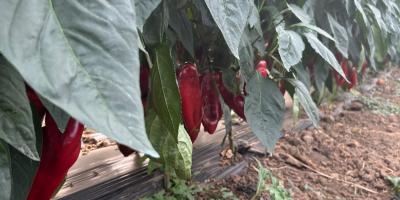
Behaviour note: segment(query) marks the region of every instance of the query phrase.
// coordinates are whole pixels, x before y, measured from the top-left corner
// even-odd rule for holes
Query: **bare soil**
[[[373,88],[363,93],[359,97],[355,96],[350,104],[344,104],[340,97],[330,105],[324,105],[320,107],[321,119],[318,130],[311,128],[298,132],[292,132],[288,134],[278,142],[272,157],[258,157],[265,168],[273,171],[273,175],[280,180],[281,185],[288,191],[290,190],[292,199],[381,199],[385,200],[396,199],[391,193],[392,186],[387,179],[388,176],[396,177],[400,176],[400,118],[399,114],[400,94],[400,69],[396,68],[389,72],[378,77],[384,81],[382,85],[372,84]],[[258,184],[257,163],[250,159],[246,171],[239,176],[233,175],[224,181],[217,183],[210,189],[196,196],[196,199],[206,199],[215,198],[222,195],[221,188],[227,188],[226,192],[232,191],[235,197],[241,199],[249,199],[254,195]],[[262,197],[266,199],[271,198],[267,192],[263,192],[256,199]],[[365,77],[369,82],[376,83],[377,77]],[[357,88],[357,91],[362,91],[362,86]],[[223,163],[233,164],[225,161]],[[266,185],[270,184],[267,180]]]

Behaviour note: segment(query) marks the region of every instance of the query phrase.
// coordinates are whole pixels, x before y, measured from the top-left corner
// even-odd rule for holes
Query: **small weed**
[[[393,189],[392,190],[394,197],[394,199],[400,199],[399,194],[400,196],[400,177],[396,177],[396,178],[389,176],[388,179],[393,185]]]
[[[398,115],[400,114],[400,106],[391,102],[390,101],[390,100],[379,97],[368,97],[360,95],[357,95],[356,98],[365,106],[372,110],[373,113],[382,115],[387,116],[391,114]]]
[[[252,200],[256,198],[260,193],[264,191],[268,191],[271,196],[273,200],[290,200],[292,199],[285,189],[279,184],[279,180],[272,175],[272,171],[268,170],[262,166],[262,165],[257,158],[254,158],[258,164],[259,165],[258,174],[258,184],[256,193],[252,198]],[[271,185],[269,186],[265,185],[266,180],[270,180],[271,181]]]

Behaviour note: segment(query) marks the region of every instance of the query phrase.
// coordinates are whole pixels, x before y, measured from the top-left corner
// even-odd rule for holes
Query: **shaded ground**
[[[274,176],[278,178],[285,189],[293,191],[291,197],[297,199],[394,199],[391,190],[392,186],[387,179],[387,176],[396,177],[400,176],[400,93],[400,69],[396,68],[389,73],[384,74],[380,77],[383,81],[383,85],[376,85],[376,78],[370,78],[364,83],[369,86],[360,86],[356,91],[364,91],[360,96],[349,93],[340,94],[338,99],[329,106],[321,106],[321,114],[320,131],[311,128],[298,132],[289,133],[279,141],[275,149],[273,157],[265,157],[259,158],[264,167],[273,171]],[[258,180],[257,170],[258,166],[254,161],[250,161],[246,171],[241,176],[233,175],[229,178],[216,184],[207,191],[197,196],[196,199],[204,199],[217,198],[221,194],[221,187],[233,192],[238,199],[249,199],[254,195]],[[268,194],[264,192],[261,196],[268,199]],[[226,159],[222,159],[221,163],[226,163]]]

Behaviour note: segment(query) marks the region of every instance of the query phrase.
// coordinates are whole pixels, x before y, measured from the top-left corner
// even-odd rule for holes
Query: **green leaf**
[[[143,27],[146,21],[154,10],[160,4],[161,0],[134,0],[136,15],[136,25],[141,32],[143,32]]]
[[[176,9],[170,12],[169,26],[170,25],[172,27],[179,37],[181,41],[184,46],[192,56],[193,57],[195,57],[194,53],[194,49],[193,32],[191,23],[188,18],[185,12]]]
[[[157,115],[154,109],[150,109],[145,119],[146,123],[146,128],[148,136],[152,144],[161,157],[159,158],[151,158],[155,161],[164,165],[168,165],[174,168],[176,173],[178,177],[185,180],[191,178],[192,152],[192,144],[189,136],[182,125],[179,125],[179,128],[177,140],[174,137],[168,130],[161,120]]]
[[[139,77],[138,40],[134,6],[128,1],[108,1],[104,0],[92,1],[85,1],[81,0],[69,1],[57,0],[53,1],[27,1],[22,3],[17,1],[0,2],[0,23],[2,27],[0,31],[0,48],[5,57],[15,66],[29,85],[39,94],[84,124],[103,133],[118,142],[137,150],[153,156],[157,156],[145,133],[142,103],[140,99]]]
[[[345,0],[345,3],[347,14],[350,16],[354,14],[355,10],[354,0]]]
[[[234,94],[237,94],[238,92],[238,86],[236,82],[236,73],[230,69],[224,68],[223,69],[222,67],[218,69],[221,69],[222,73],[222,80],[225,87]]]
[[[377,8],[373,5],[372,4],[368,4],[369,7],[372,12],[373,13],[377,23],[382,32],[385,33],[384,35],[386,38],[386,31],[387,33],[388,29],[385,22],[382,17],[381,13],[378,8]]]
[[[318,91],[321,91],[323,88],[324,83],[327,78],[329,74],[329,64],[325,61],[319,56],[318,55],[314,61],[314,75],[316,86]]]
[[[283,28],[279,26],[275,29],[278,33],[278,44],[279,46],[278,50],[283,63],[287,71],[289,71],[292,66],[296,64],[300,61],[302,57],[302,53],[305,48],[305,45],[300,35],[293,31],[287,30],[289,31],[283,30]]]
[[[41,101],[47,110],[48,110],[55,121],[57,125],[61,132],[64,132],[70,118],[70,116],[69,114],[53,104],[49,101],[39,95],[38,95]]]
[[[366,31],[366,30],[369,25],[368,19],[365,13],[361,4],[360,0],[354,0],[354,4],[358,11],[356,19],[359,24],[359,25],[364,31],[365,33]]]
[[[335,39],[325,31],[318,27],[313,25],[304,23],[305,22],[299,22],[301,23],[297,23],[290,26],[288,28],[296,27],[300,27],[307,28],[320,34],[332,40],[333,41],[335,41]]]
[[[285,105],[285,101],[278,88],[273,81],[267,78],[262,77],[258,70],[255,75],[248,81],[246,86],[246,90],[248,94],[245,98],[245,115],[248,123],[251,129],[256,135],[260,141],[269,151],[271,156],[276,143],[280,137],[280,133],[283,127],[284,116],[286,110]]]
[[[366,60],[365,51],[364,45],[361,45],[361,49],[359,63],[358,61],[357,68],[357,72],[358,74],[361,70]]]
[[[157,113],[161,120],[165,125],[173,136],[175,140],[178,138],[178,133],[179,125],[181,121],[181,113],[182,109],[179,91],[176,79],[175,71],[172,58],[170,52],[170,48],[166,43],[162,43],[154,50],[155,64],[151,70],[151,83],[152,99],[154,103],[154,107]]]
[[[168,27],[169,13],[168,8],[166,4],[166,1],[161,1],[157,7],[148,18],[145,22],[143,29],[142,35],[145,45],[149,48],[153,48],[160,44],[162,42],[162,38],[164,34]]]
[[[356,62],[360,59],[360,44],[357,38],[352,36],[350,30],[347,32],[349,43],[349,47],[348,52],[353,60]]]
[[[28,195],[33,182],[40,163],[39,161],[35,161],[27,157],[11,146],[4,142],[5,141],[0,140],[0,147],[2,143],[3,144],[11,161],[9,162],[12,178],[12,182],[10,185],[12,193],[10,199],[26,199]],[[37,151],[41,156],[42,148],[42,120],[40,117],[35,105],[31,102],[30,106],[33,118],[31,119],[34,125],[36,140],[36,147]],[[4,199],[0,195],[0,199]],[[2,170],[0,168],[0,175]],[[5,187],[1,187],[2,189]]]
[[[388,49],[388,43],[385,41],[387,40],[382,34],[382,32],[377,23],[373,23],[371,27],[371,30],[373,35],[375,48],[374,57],[375,58],[377,62],[383,62],[383,59],[386,57]]]
[[[8,153],[6,149],[0,140],[0,188],[3,190],[0,194],[0,199],[4,200],[8,200],[11,199],[12,184],[11,169],[11,161]],[[5,145],[9,145],[6,142]]]
[[[309,91],[311,87],[310,76],[310,75],[309,71],[306,70],[301,63],[299,63],[293,66],[293,67],[296,71],[297,77],[306,87],[308,91]]]
[[[200,0],[202,1],[193,1],[193,2],[197,9],[201,12],[201,16],[202,22],[206,27],[215,27],[215,25],[216,25],[208,8],[204,1]]]
[[[252,7],[251,14],[249,18],[249,22],[250,28],[255,28],[259,34],[260,38],[261,37],[263,36],[263,32],[261,26],[260,18],[258,10],[256,5],[253,2]]]
[[[295,16],[303,22],[307,24],[314,24],[314,23],[311,17],[301,8],[294,4],[290,4],[288,3],[287,5],[290,11],[291,10]]]
[[[328,18],[330,27],[334,36],[335,40],[335,45],[336,47],[345,58],[348,58],[348,54],[349,42],[346,29],[342,26],[328,13],[327,14]]]
[[[0,55],[0,132],[0,138],[17,149],[22,153],[32,159],[39,160],[39,155],[36,149],[36,139],[34,130],[34,126],[32,122],[32,113],[30,108],[29,101],[26,95],[24,81],[20,74],[4,57]]]
[[[296,94],[298,98],[299,101],[303,107],[305,111],[313,123],[313,124],[317,129],[319,122],[319,111],[317,107],[314,102],[313,102],[309,92],[302,82],[298,80],[288,78],[284,80],[286,80],[292,84],[296,87]]]
[[[234,56],[239,59],[239,52],[238,50],[243,31],[248,21],[251,9],[251,2],[247,0],[232,0],[228,1],[224,0],[205,0],[206,5],[210,11],[213,18],[220,30],[229,48]]]
[[[254,61],[253,49],[252,44],[249,37],[249,32],[248,28],[246,28],[242,35],[242,37],[239,44],[239,59],[240,57],[239,64],[241,69],[244,76],[244,78],[246,82],[253,76],[254,70],[254,66],[253,59]]]
[[[332,53],[329,49],[322,44],[316,36],[311,33],[304,33],[307,39],[310,44],[320,56],[326,60],[335,70],[339,72],[339,73],[342,77],[346,77],[341,67]]]

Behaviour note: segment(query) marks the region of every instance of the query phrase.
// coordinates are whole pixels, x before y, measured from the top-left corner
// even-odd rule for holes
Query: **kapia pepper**
[[[186,63],[182,68],[178,68],[176,72],[182,104],[182,113],[185,125],[191,139],[192,143],[196,140],[200,129],[203,113],[201,95],[200,91],[199,76],[197,69],[195,65],[191,63]]]
[[[56,123],[48,111],[46,112],[45,122],[46,126],[42,128],[43,136],[43,145],[41,159],[38,170],[36,174],[28,196],[26,200],[46,200],[51,198],[55,191],[65,178],[69,169],[76,161],[80,152],[80,141],[84,126],[72,117],[69,121],[63,134],[61,133]],[[41,107],[44,107],[40,100],[36,99],[36,94],[27,86],[27,94],[31,101],[37,105],[40,114]]]
[[[214,79],[218,88],[218,84],[219,86],[218,79],[218,75],[219,74],[215,73],[210,74],[204,73],[200,75],[201,100],[202,98],[203,114],[202,123],[204,127],[204,131],[209,132],[207,133],[213,134],[217,127],[218,123],[221,118],[223,114],[217,91],[216,91],[213,79]]]
[[[264,78],[266,78],[268,74],[267,69],[267,64],[265,60],[261,60],[260,63],[259,61],[255,68]],[[243,90],[244,95],[246,96],[247,94],[246,89],[245,91],[246,83],[244,83]],[[258,62],[256,61],[253,63],[255,64]]]
[[[219,85],[218,87],[219,91],[223,98],[226,105],[230,108],[240,117],[245,120],[246,120],[246,118],[244,114],[244,105],[245,101],[244,97],[240,94],[237,94],[235,95],[227,89],[223,83],[222,79],[222,75],[221,72],[218,72],[218,79]]]
[[[357,80],[357,74],[355,66],[354,68],[353,66],[352,71],[351,69],[348,73],[348,79],[350,83],[347,83],[347,87],[349,90],[356,84]]]

